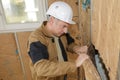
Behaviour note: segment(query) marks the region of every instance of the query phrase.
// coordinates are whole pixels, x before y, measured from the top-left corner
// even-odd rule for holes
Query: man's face
[[[58,37],[68,32],[68,30],[69,24],[60,20],[56,19],[55,18],[53,25],[53,35]]]

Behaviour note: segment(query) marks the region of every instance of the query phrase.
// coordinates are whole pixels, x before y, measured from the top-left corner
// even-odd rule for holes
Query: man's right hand
[[[74,46],[73,51],[78,54],[82,54],[83,53],[87,54],[88,48],[87,46]]]
[[[80,67],[85,60],[89,58],[90,57],[86,54],[79,54],[76,60],[76,67]]]

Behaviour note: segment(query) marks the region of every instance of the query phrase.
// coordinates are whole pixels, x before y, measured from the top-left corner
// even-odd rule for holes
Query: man
[[[31,59],[30,66],[30,67],[32,74],[33,80],[66,80],[66,76],[68,73],[76,71],[77,67],[81,66],[81,64],[89,57],[85,54],[82,54],[83,53],[87,53],[87,46],[81,47],[77,46],[74,42],[74,40],[69,34],[67,31],[70,24],[76,24],[74,23],[76,22],[72,21],[73,13],[71,8],[67,3],[60,1],[56,1],[58,2],[54,2],[49,8],[46,14],[49,16],[49,20],[44,22],[43,22],[42,26],[33,32],[31,34],[29,38],[28,51],[28,53]],[[67,58],[67,54],[66,54],[68,51],[76,53],[79,55],[75,61],[76,62],[69,62]],[[81,54],[80,55],[79,53],[81,52]]]

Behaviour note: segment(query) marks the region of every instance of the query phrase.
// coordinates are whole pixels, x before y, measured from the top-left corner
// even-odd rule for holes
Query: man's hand
[[[87,54],[79,54],[79,55],[76,60],[76,67],[80,67],[85,60],[89,58]]]
[[[75,46],[73,49],[75,53],[79,54],[84,53],[86,53],[87,55],[88,47],[86,46]]]

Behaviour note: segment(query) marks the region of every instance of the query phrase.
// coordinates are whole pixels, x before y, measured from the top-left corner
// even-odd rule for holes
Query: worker
[[[32,75],[33,80],[67,80],[67,74],[70,73],[74,72],[76,71],[78,67],[80,67],[85,60],[89,58],[87,54],[81,54],[83,53],[87,53],[87,51],[88,47],[86,46],[81,47],[76,44],[75,41],[70,35],[68,31],[68,27],[76,22],[72,21],[73,13],[72,8],[66,3],[62,1],[57,1],[53,3],[52,3],[46,13],[47,17],[48,15],[48,20],[43,22],[43,24],[38,28],[30,34],[29,38],[28,47],[28,53],[30,57],[30,67]],[[67,54],[68,52],[75,53],[79,54],[76,60],[72,62],[68,61]]]

